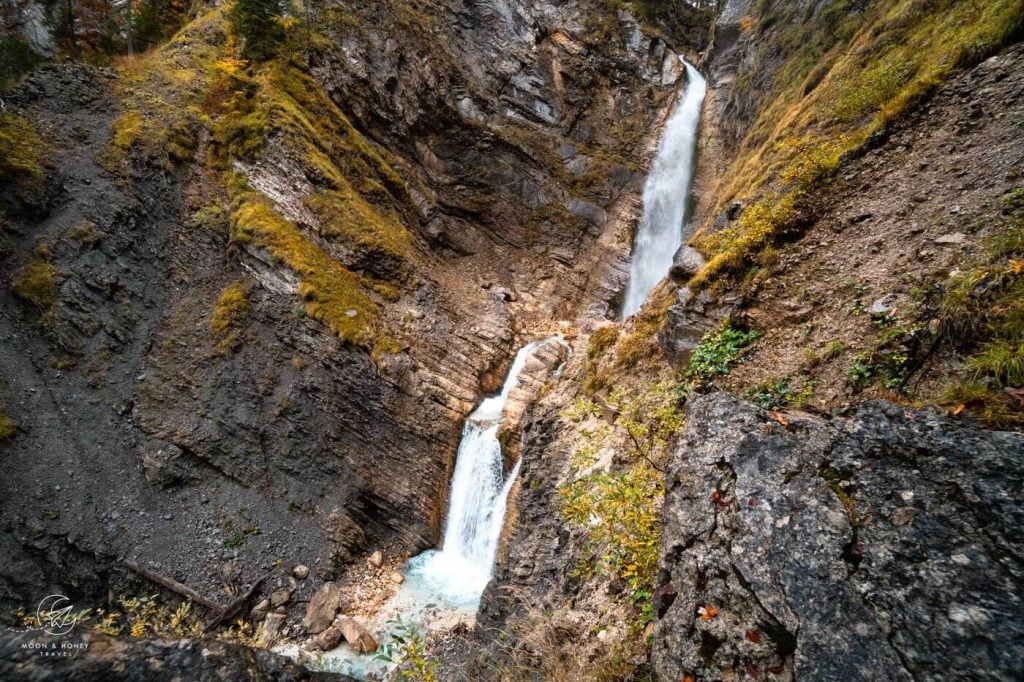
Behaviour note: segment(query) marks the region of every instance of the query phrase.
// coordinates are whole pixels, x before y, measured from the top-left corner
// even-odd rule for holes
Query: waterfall
[[[458,451],[449,494],[449,506],[442,550],[425,552],[409,562],[409,577],[414,582],[422,581],[429,590],[456,606],[474,609],[491,575],[503,525],[508,495],[519,470],[518,462],[507,476],[503,475],[503,460],[498,434],[506,401],[510,393],[519,384],[519,375],[529,357],[538,347],[559,339],[558,336],[525,345],[517,354],[500,393],[485,399],[467,419]]]
[[[655,285],[668,273],[675,253],[682,243],[693,174],[699,120],[706,87],[705,80],[695,68],[683,60],[687,76],[687,84],[673,113],[667,123],[643,191],[643,212],[635,237],[629,279],[625,293],[621,313],[623,319],[638,311]]]

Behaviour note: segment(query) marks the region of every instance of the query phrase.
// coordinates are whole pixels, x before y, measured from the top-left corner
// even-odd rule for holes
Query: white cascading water
[[[682,233],[686,218],[693,175],[699,119],[706,88],[705,80],[695,68],[683,60],[687,76],[687,84],[673,113],[667,123],[643,191],[643,212],[635,237],[628,284],[625,293],[621,313],[623,319],[632,315],[640,309],[652,289],[669,271],[675,253],[682,243]]]
[[[457,607],[475,609],[491,575],[504,520],[508,495],[519,469],[518,462],[508,476],[503,476],[503,461],[498,432],[507,398],[519,381],[519,375],[530,355],[539,347],[559,338],[555,337],[528,344],[517,353],[500,394],[485,399],[467,419],[458,451],[449,494],[449,507],[442,549],[424,552],[409,562],[408,576],[411,582],[422,580],[426,589]]]
[[[404,622],[427,628],[436,623],[449,627],[475,615],[482,593],[491,577],[503,525],[508,497],[519,471],[519,463],[505,476],[498,431],[509,395],[519,382],[519,376],[531,354],[540,347],[550,343],[565,343],[559,335],[525,345],[517,354],[500,393],[483,400],[467,419],[458,451],[449,494],[449,507],[443,544],[441,550],[428,550],[409,560],[400,591],[386,602],[366,626],[384,641],[394,634],[396,625],[392,618],[399,614]],[[345,643],[321,656],[316,665],[320,669],[346,673],[359,680],[384,679],[393,664],[375,657],[358,653]],[[279,653],[296,656],[297,647],[278,648]]]

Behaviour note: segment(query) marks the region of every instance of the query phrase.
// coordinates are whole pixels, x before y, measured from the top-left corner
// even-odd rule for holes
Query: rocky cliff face
[[[1019,135],[1015,135],[1020,47],[1011,39],[929,88],[916,105],[877,124],[863,146],[835,157],[827,177],[798,188],[790,223],[770,214],[786,190],[786,162],[773,151],[793,144],[811,156],[820,128],[837,125],[836,95],[820,93],[842,79],[829,71],[836,46],[877,15],[852,3],[726,3],[715,26],[714,42],[702,65],[709,75],[695,191],[694,241],[721,276],[686,284],[705,267],[691,250],[677,257],[676,279],[655,291],[643,314],[612,329],[589,325],[557,396],[539,403],[525,435],[518,526],[483,600],[478,633],[488,652],[543,671],[570,668],[579,674],[653,675],[658,679],[907,679],[983,675],[1011,680],[1020,623],[1010,612],[1020,589],[1017,550],[1006,534],[1017,514],[1010,491],[1021,474],[1014,462],[1020,436],[986,431],[963,415],[983,402],[956,388],[977,365],[948,294],[964,276],[977,277],[968,296],[985,307],[986,291],[1009,291],[1016,285],[994,273],[1011,272],[1020,247],[993,248],[1018,239]],[[648,504],[663,524],[651,615],[642,610],[645,595],[630,584],[631,563],[608,569],[607,558],[643,536],[623,526],[597,549],[589,542],[611,523],[601,514],[572,521],[574,481],[605,485],[594,471],[627,477],[645,469],[625,432],[642,433],[614,393],[636,394],[667,380],[690,402],[680,445],[669,462],[665,500]],[[1019,425],[1018,378],[982,378],[976,391],[993,390],[1003,425]],[[702,395],[712,383],[774,410],[813,409],[770,416],[733,397]],[[618,488],[623,512],[641,507],[641,489],[631,482]],[[724,324],[755,335],[731,350],[717,333]],[[897,405],[940,401],[956,419]],[[727,246],[748,239],[759,246],[748,261]],[[642,651],[630,647],[651,636],[651,672]],[[592,416],[573,420],[574,401],[582,401]],[[808,128],[799,129],[801,106],[814,112]],[[823,38],[820,31],[832,21],[851,22]],[[867,77],[857,87],[869,92],[876,85]],[[766,239],[776,221],[786,229]],[[985,623],[1007,623],[997,634]]]
[[[692,399],[687,408],[687,424],[669,469],[659,575],[655,589],[654,669],[662,679],[711,679],[730,674],[762,679],[826,679],[899,680],[981,676],[1010,680],[1018,670],[1022,647],[1018,599],[1022,580],[1019,543],[1014,533],[1022,519],[1016,495],[1022,480],[1019,462],[1024,444],[1021,434],[981,431],[930,411],[913,410],[882,402],[865,403],[851,417],[823,419],[804,414],[772,415],[723,393]]]
[[[461,422],[483,391],[496,389],[517,343],[551,315],[606,314],[618,289],[647,149],[681,76],[676,56],[661,40],[645,35],[629,13],[611,14],[601,3],[431,2],[412,10],[403,3],[358,3],[317,8],[326,40],[308,51],[309,90],[320,88],[351,121],[365,153],[386,158],[403,187],[392,214],[409,236],[400,261],[371,246],[342,241],[310,201],[333,182],[299,156],[285,134],[270,136],[257,156],[232,158],[233,169],[308,241],[362,279],[391,341],[370,355],[306,315],[301,273],[260,244],[236,240],[229,232],[217,171],[202,164],[217,143],[202,120],[187,122],[172,156],[155,156],[140,143],[116,157],[133,110],[157,120],[168,101],[207,106],[199,81],[180,92],[159,78],[72,66],[45,67],[3,98],[8,111],[32,123],[48,149],[38,190],[4,187],[2,407],[18,428],[2,449],[12,475],[4,481],[3,534],[16,560],[5,565],[4,597],[10,605],[56,587],[78,596],[93,595],[118,557],[134,558],[210,592],[218,588],[220,563],[235,562],[253,577],[281,557],[313,565],[322,576],[334,576],[358,553],[387,542],[409,552],[437,541]],[[195,65],[195,52],[224,44],[224,29],[212,10],[151,59],[161,70],[166,60],[184,73]],[[13,292],[29,264],[51,271],[56,295],[44,304]],[[230,335],[216,334],[216,315],[228,315]],[[241,292],[237,310],[224,309],[231,291]]]

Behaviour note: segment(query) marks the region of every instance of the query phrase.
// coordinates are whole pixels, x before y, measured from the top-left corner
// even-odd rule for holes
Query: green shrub
[[[824,359],[829,360],[836,358],[845,350],[845,345],[843,341],[839,339],[834,339],[828,343],[824,356]]]
[[[427,644],[425,636],[415,624],[404,622],[399,614],[387,622],[386,627],[390,632],[390,640],[382,646],[374,658],[395,665],[397,678],[404,682],[437,682],[436,668],[438,664],[437,660],[427,656]]]
[[[597,557],[597,567],[628,581],[633,591],[647,587],[652,583],[657,567],[657,552],[660,534],[657,506],[663,495],[664,475],[645,463],[640,463],[623,472],[599,472],[579,479],[559,490],[563,503],[562,512],[566,521],[587,530],[587,546],[590,553]]]
[[[11,35],[0,38],[0,90],[8,89],[15,85],[22,77],[43,61],[42,57],[34,52],[25,40],[19,36]]]
[[[621,331],[617,325],[608,325],[595,330],[590,335],[587,354],[589,359],[593,361],[598,359],[610,348],[615,344],[618,339]]]
[[[691,355],[688,366],[684,372],[683,392],[687,393],[716,376],[728,374],[731,366],[741,354],[742,350],[761,337],[762,333],[755,330],[738,330],[726,324],[716,330],[705,335]]]
[[[577,479],[558,490],[562,500],[562,514],[566,522],[586,531],[586,547],[593,558],[578,568],[584,573],[599,570],[627,580],[634,595],[649,588],[653,581],[656,568],[659,537],[658,506],[663,496],[665,467],[671,442],[683,426],[684,418],[675,382],[666,380],[628,388],[617,388],[610,393],[608,401],[618,414],[614,428],[603,423],[596,429],[580,429],[582,445],[574,450],[571,461],[575,473],[589,469],[595,462],[600,451],[616,433],[629,444],[624,452],[626,463],[623,470],[593,472]],[[573,423],[580,424],[601,413],[598,405],[579,396],[573,406],[565,411],[565,416]]]
[[[1001,389],[1024,386],[1024,219],[1012,218],[990,239],[985,253],[974,262],[950,277],[946,282],[940,308],[943,329],[949,342],[968,356],[968,365],[971,375],[969,381],[953,380],[945,391],[945,400],[953,405],[966,409],[989,425],[1004,427],[1024,420],[1019,408]],[[981,387],[985,387],[984,395],[974,395]]]
[[[784,377],[771,381],[759,383],[746,389],[744,397],[748,400],[767,410],[776,410],[791,406],[799,408],[805,408],[810,404],[817,383],[808,376],[802,375],[796,378],[796,383],[789,377]]]
[[[281,19],[283,4],[280,0],[236,0],[229,16],[234,32],[243,39],[242,56],[246,59],[257,61],[265,61],[274,57],[286,34]]]

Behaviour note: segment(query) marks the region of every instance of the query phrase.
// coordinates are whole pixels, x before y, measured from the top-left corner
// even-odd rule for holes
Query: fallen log
[[[219,612],[224,609],[221,605],[172,578],[157,573],[131,560],[124,560],[124,565],[131,570],[151,581],[196,603],[213,612]]]
[[[268,573],[252,583],[245,593],[233,600],[228,605],[223,606],[174,579],[157,573],[131,560],[124,560],[125,566],[151,581],[202,606],[214,614],[204,629],[204,633],[208,633],[223,624],[228,622],[241,614],[248,603],[260,587],[274,572]]]

